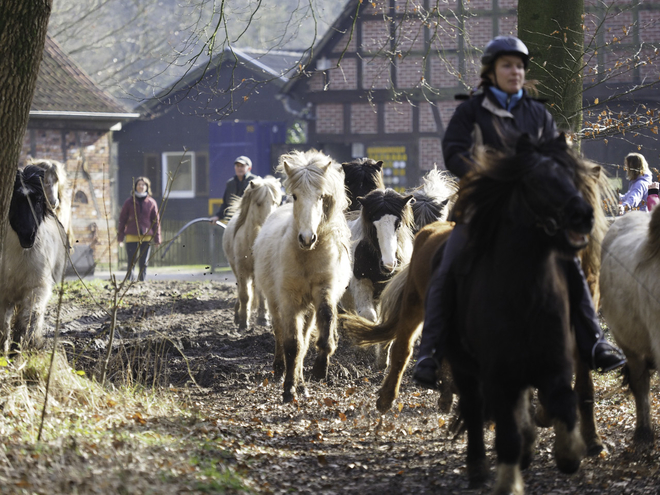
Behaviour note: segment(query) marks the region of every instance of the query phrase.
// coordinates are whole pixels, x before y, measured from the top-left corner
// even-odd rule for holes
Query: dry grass
[[[18,357],[11,362],[0,361],[1,414],[0,419],[0,483],[2,493],[117,493],[250,492],[249,484],[232,467],[233,453],[222,447],[227,443],[216,424],[203,420],[190,402],[187,392],[173,389],[159,392],[125,388],[106,389],[70,367],[63,354],[56,354],[50,387],[47,411],[41,442],[37,440],[51,355],[43,352]]]

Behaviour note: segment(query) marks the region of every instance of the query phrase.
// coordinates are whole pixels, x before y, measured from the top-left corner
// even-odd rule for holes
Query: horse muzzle
[[[307,235],[299,234],[298,239],[299,245],[301,249],[306,250],[312,250],[316,244],[317,238],[316,234]]]
[[[396,260],[395,260],[391,263],[385,263],[381,260],[380,265],[379,263],[381,274],[386,275],[391,275],[396,269],[398,265],[398,261]]]

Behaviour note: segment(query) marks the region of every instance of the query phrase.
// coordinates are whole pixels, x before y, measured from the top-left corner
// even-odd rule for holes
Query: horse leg
[[[576,368],[575,389],[578,399],[578,408],[580,415],[580,429],[582,437],[587,446],[587,454],[590,456],[597,456],[603,449],[603,443],[597,429],[594,408],[594,386],[590,370],[586,364],[580,359],[576,352]]]
[[[304,315],[302,336],[303,338],[301,348],[301,357],[298,361],[299,365],[296,371],[298,376],[297,381],[298,385],[296,391],[299,396],[308,397],[309,395],[306,385],[303,373],[303,362],[308,350],[310,338],[314,324],[314,313],[310,309]]]
[[[275,340],[275,348],[273,366],[274,374],[274,378],[277,382],[282,379],[285,369],[283,338],[283,331],[282,322],[276,307],[275,308],[271,307],[271,313],[273,315],[273,323],[272,327]]]
[[[453,402],[454,389],[453,380],[450,367],[446,360],[442,361],[440,371],[440,380],[438,390],[440,394],[438,401],[439,410],[444,413],[450,413]]]
[[[11,340],[11,322],[13,317],[14,311],[14,305],[4,302],[0,306],[0,339],[2,339],[2,349],[5,354],[8,353]]]
[[[238,318],[237,316],[238,330],[246,330],[249,324],[250,310],[250,299],[249,295],[250,285],[251,282],[243,276],[237,277],[238,293]]]
[[[396,338],[393,342],[390,351],[390,368],[379,391],[376,405],[379,412],[384,413],[390,409],[394,401],[398,397],[402,378],[405,370],[412,355],[415,341],[420,331],[423,318],[423,303],[415,291],[406,295],[399,313]]]
[[[577,427],[577,397],[571,386],[572,373],[555,373],[548,376],[548,382],[538,387],[542,390],[546,409],[552,420],[555,431],[555,459],[558,469],[565,473],[571,474],[577,471],[583,458],[586,454],[586,446]]]
[[[375,347],[375,355],[376,369],[381,371],[386,370],[389,364],[392,342],[382,344],[377,344]]]
[[[373,322],[377,320],[378,316],[376,310],[374,302],[374,289],[372,281],[368,278],[360,279],[353,277],[349,283],[349,289],[353,297],[357,314]]]
[[[503,390],[491,383],[490,390],[490,402],[493,407],[493,414],[496,426],[495,448],[497,455],[497,476],[493,493],[499,495],[509,494],[520,495],[524,494],[524,484],[521,472],[521,458],[523,454],[523,436],[518,422],[519,418],[523,420],[528,413],[528,406],[526,398],[527,391]]]
[[[483,485],[488,477],[488,466],[486,460],[485,448],[483,434],[484,413],[483,400],[481,394],[481,386],[476,377],[455,371],[454,376],[456,385],[459,391],[459,404],[460,416],[463,420],[466,428],[468,438],[467,449],[467,469],[470,488],[477,488]]]
[[[289,322],[285,329],[285,333],[283,341],[283,347],[285,363],[285,371],[283,389],[283,402],[286,403],[292,402],[296,396],[296,388],[298,380],[301,374],[302,362],[304,357],[301,352],[304,341],[302,316],[295,315],[291,318],[283,320]]]
[[[641,359],[629,351],[626,355],[628,360],[629,376],[629,385],[635,399],[636,407],[636,425],[633,437],[633,442],[638,447],[643,448],[652,446],[654,441],[654,433],[651,421],[651,416],[649,395],[650,385],[650,374],[645,362]]]
[[[536,439],[536,429],[532,419],[533,415],[532,399],[533,397],[533,390],[530,388],[523,392],[517,411],[517,422],[519,426],[522,437],[522,450],[520,462],[521,471],[527,469],[532,461]]]
[[[330,358],[334,353],[336,349],[336,327],[337,321],[336,304],[332,303],[325,291],[322,291],[320,300],[316,306],[316,319],[318,334],[316,345],[318,353],[312,371],[312,375],[315,379],[320,380],[326,379]]]
[[[265,299],[262,293],[254,287],[253,288],[254,297],[257,303],[257,319],[256,321],[258,325],[267,326],[270,324],[269,318],[269,314],[266,306]]]

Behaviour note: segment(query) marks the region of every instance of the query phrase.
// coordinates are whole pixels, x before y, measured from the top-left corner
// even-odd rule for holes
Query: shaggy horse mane
[[[298,190],[307,191],[313,189],[321,189],[324,195],[325,209],[327,218],[331,218],[338,212],[342,212],[349,207],[344,185],[344,173],[341,165],[325,154],[313,149],[304,152],[296,150],[280,156],[277,172],[285,172],[285,163],[289,170],[285,181],[286,194],[293,194]]]
[[[248,185],[242,197],[235,197],[228,208],[229,216],[232,217],[238,214],[234,231],[234,236],[247,221],[251,210],[251,205],[255,204],[260,205],[267,201],[269,194],[275,204],[280,204],[282,197],[279,180],[271,176],[264,178],[258,177],[252,180]]]
[[[399,229],[399,236],[406,236],[406,239],[399,239],[399,246],[402,240],[408,240],[412,243],[412,233],[414,226],[414,219],[411,206],[408,202],[401,207],[406,197],[391,189],[376,189],[368,194],[364,197],[358,198],[362,206],[361,211],[361,221],[360,222],[362,234],[361,238],[366,239],[373,244],[377,244],[376,235],[376,228],[373,224],[374,219],[369,217],[371,214],[377,212],[383,215],[389,214],[400,218],[402,228]]]
[[[438,220],[446,220],[455,200],[458,189],[458,184],[455,178],[449,173],[445,171],[440,171],[435,167],[423,177],[423,184],[406,192],[413,195],[415,199],[413,207],[413,212],[416,229],[420,229],[424,226]]]
[[[607,184],[607,180],[600,167],[585,159],[569,148],[564,135],[551,140],[536,142],[532,142],[527,135],[523,135],[518,142],[515,152],[500,153],[483,149],[478,150],[475,161],[475,169],[461,180],[455,211],[458,220],[469,220],[471,236],[475,243],[483,245],[493,239],[502,220],[502,214],[520,194],[518,187],[529,173],[549,159],[556,163],[572,176],[578,189],[594,209],[595,226],[592,234],[597,242],[590,242],[591,253],[587,256],[590,269],[598,272],[599,264],[600,242],[607,228],[607,222],[602,206],[601,197],[611,194],[611,189]],[[541,190],[545,187],[545,183],[536,185]]]

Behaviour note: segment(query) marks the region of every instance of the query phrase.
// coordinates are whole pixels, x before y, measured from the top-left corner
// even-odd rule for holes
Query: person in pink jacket
[[[129,279],[135,282],[134,270],[135,264],[139,265],[138,281],[145,281],[152,243],[158,245],[161,241],[160,223],[157,203],[151,196],[150,192],[151,183],[147,177],[138,177],[135,181],[132,194],[124,203],[120,214],[118,226],[118,240],[120,245],[125,244],[128,262]]]

